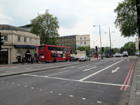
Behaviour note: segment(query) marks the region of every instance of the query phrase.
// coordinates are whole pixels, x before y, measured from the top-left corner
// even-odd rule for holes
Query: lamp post
[[[109,36],[110,48],[111,55],[112,55],[111,44],[111,33],[115,33],[115,31],[111,32],[110,31],[110,26],[109,28]],[[107,33],[106,31],[105,34]]]
[[[100,50],[102,48],[101,35],[101,26],[99,25],[93,25],[93,27],[99,26],[99,30],[100,40]],[[103,59],[102,56],[102,50],[101,53],[101,59]]]

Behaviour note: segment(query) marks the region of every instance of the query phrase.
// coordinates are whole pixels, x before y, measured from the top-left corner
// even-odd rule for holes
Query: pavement
[[[133,79],[132,78],[132,83],[130,92],[130,96],[128,105],[140,105],[140,57],[138,57],[135,65]]]
[[[59,63],[57,66],[51,66],[49,67],[43,64],[40,64],[36,65],[35,69],[29,69],[21,68],[22,64],[14,64],[4,65],[0,65],[0,77],[4,77],[7,76],[20,74],[33,72],[46,70],[48,69],[61,68],[69,66],[76,65],[82,62],[73,62],[71,63],[67,63],[63,65],[59,65]],[[130,91],[130,95],[128,105],[140,105],[140,57],[137,57],[137,58],[133,74],[132,84],[130,88],[131,88]],[[93,58],[92,57],[91,61],[96,61],[101,59]],[[30,66],[29,64],[24,64],[25,67]],[[9,70],[6,72],[1,72],[5,70]],[[10,70],[12,67],[14,70],[15,71]],[[17,71],[16,69],[21,69]],[[85,63],[87,62],[83,62],[81,63]],[[53,65],[53,63],[51,64]]]
[[[35,64],[30,64],[26,63],[22,64],[23,63],[16,64],[0,65],[0,77],[3,77],[8,76],[21,74],[35,72],[40,71],[53,69],[57,68],[61,68],[70,66],[79,64],[80,63],[80,64],[88,62],[89,61],[84,62],[78,62],[80,61],[73,62],[75,61],[69,62],[70,61],[66,62],[63,62],[63,65],[58,63],[55,63],[55,66],[54,63],[47,63],[49,64],[42,62],[38,64],[33,63]],[[102,59],[100,58],[91,58],[91,61],[96,61]],[[62,63],[61,61],[60,63]]]

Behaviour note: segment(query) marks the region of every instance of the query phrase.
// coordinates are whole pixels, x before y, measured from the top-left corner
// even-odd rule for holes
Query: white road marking
[[[69,95],[70,98],[71,96],[71,98],[75,96],[71,95]]]
[[[115,68],[117,69],[112,70],[112,74],[113,73],[117,72],[120,68],[120,67]]]
[[[42,89],[38,90],[41,91],[42,91]]]
[[[86,100],[86,98],[82,98],[82,100]]]
[[[92,74],[85,77],[79,80],[82,81],[83,81],[99,73],[106,70],[107,69],[123,61],[123,59],[109,66],[98,71]]]
[[[61,96],[63,94],[59,93],[58,95]]]
[[[100,82],[90,81],[83,81],[70,79],[63,78],[53,77],[42,76],[29,74],[23,74],[27,76],[32,76],[36,77],[45,78],[53,79],[60,80],[68,81],[77,82],[91,84],[95,84],[102,85],[115,86],[121,87],[122,86],[130,86],[128,85],[119,84],[107,83]]]
[[[11,83],[14,85],[16,83]]]
[[[136,75],[139,76],[140,76],[140,75]]]
[[[126,61],[131,61],[129,59]]]
[[[51,95],[53,92],[54,91],[50,91]]]
[[[23,86],[26,88],[27,88],[27,86]]]
[[[60,72],[48,75],[46,75],[46,77],[55,75],[63,73],[70,71],[71,70],[67,70],[67,71]]]
[[[31,87],[31,89],[34,89],[34,87]]]
[[[101,101],[97,101],[97,103],[101,104],[102,102]]]
[[[71,66],[69,67],[60,69],[63,70],[71,68],[74,68],[76,66]]]
[[[88,69],[83,70],[83,72],[91,70],[94,68],[96,68],[96,66],[93,67]]]

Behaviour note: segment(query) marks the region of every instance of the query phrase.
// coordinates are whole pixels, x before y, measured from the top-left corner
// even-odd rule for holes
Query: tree
[[[134,55],[136,51],[136,47],[134,42],[130,42],[126,43],[122,48],[121,46],[121,54],[123,51],[127,51],[129,55]]]
[[[116,28],[117,27],[119,27],[121,32],[121,35],[125,37],[135,36],[138,32],[138,26],[137,19],[136,4],[136,0],[125,0],[121,3],[119,3],[119,4],[114,11],[116,14],[117,12],[117,17],[115,21]]]
[[[59,28],[58,21],[57,17],[53,17],[53,15],[48,12],[48,10],[46,10],[46,12],[43,14],[38,14],[38,16],[32,20],[31,21],[32,29],[31,27],[31,32],[38,35],[39,37],[40,35],[40,43],[42,44],[46,44],[57,45],[58,43],[57,39],[59,35],[57,29]]]
[[[90,47],[88,46],[89,47],[80,46],[76,49],[82,51],[86,51],[86,55],[89,55],[90,51]]]

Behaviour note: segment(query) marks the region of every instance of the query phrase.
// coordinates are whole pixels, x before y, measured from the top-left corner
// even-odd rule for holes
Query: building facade
[[[75,53],[77,48],[80,46],[85,46],[83,47],[89,46],[90,48],[90,35],[86,34],[88,35],[74,35],[62,36],[58,38],[59,45],[62,46],[66,46],[70,47],[70,51],[71,49],[73,53]]]
[[[40,37],[27,31],[13,26],[7,25],[0,25],[0,31],[1,33],[4,37],[4,45],[2,45],[2,50],[0,52],[0,64],[10,64],[18,62],[20,59],[20,62],[22,57],[26,58],[30,56],[34,56],[35,53],[37,53],[37,48],[40,44]]]

